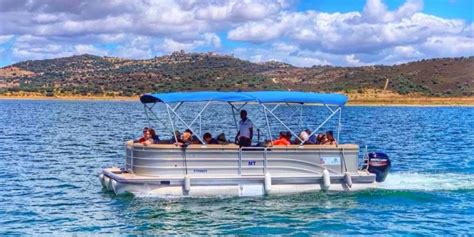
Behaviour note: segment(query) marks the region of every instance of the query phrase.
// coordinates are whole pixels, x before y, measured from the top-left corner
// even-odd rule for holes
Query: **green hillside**
[[[368,89],[383,90],[388,82],[386,89],[401,94],[415,93],[426,96],[474,96],[474,57],[464,58],[446,58],[425,60],[392,66],[343,67],[317,66],[309,68],[295,67],[284,63],[274,62],[259,64],[239,59],[232,56],[207,53],[192,53],[176,52],[170,55],[144,60],[134,60],[86,55],[44,60],[26,61],[14,64],[0,69],[0,94],[23,91],[28,92],[39,92],[45,95],[109,95],[130,96],[155,91],[212,90],[269,90],[282,89],[287,90],[359,92]]]

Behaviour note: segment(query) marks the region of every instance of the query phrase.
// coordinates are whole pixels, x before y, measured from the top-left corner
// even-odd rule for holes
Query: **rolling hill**
[[[227,55],[220,55],[212,53],[192,53],[176,52],[169,55],[145,60],[136,60],[88,55],[83,55],[45,60],[23,61],[0,69],[0,94],[24,92],[39,93],[49,96],[64,95],[86,95],[131,96],[154,91],[213,90],[276,90],[333,91],[349,93],[370,90],[377,92],[389,91],[402,95],[411,94],[433,97],[467,97],[474,96],[474,57],[430,59],[390,66],[337,67],[331,66],[298,67],[278,62],[254,63]]]

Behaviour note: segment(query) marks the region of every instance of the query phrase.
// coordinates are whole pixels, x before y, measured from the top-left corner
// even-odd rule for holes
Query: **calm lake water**
[[[250,198],[227,198],[166,200],[148,197],[116,196],[103,190],[97,177],[103,167],[124,165],[124,141],[139,136],[143,126],[148,124],[141,104],[137,102],[69,101],[38,101],[0,100],[0,234],[59,234],[63,233],[86,234],[94,233],[169,234],[285,234],[297,235],[320,234],[474,234],[474,108],[458,107],[348,107],[343,110],[341,142],[355,143],[373,150],[384,151],[392,158],[393,169],[386,182],[377,190],[337,193],[310,193],[297,195]],[[228,106],[214,105],[203,115],[203,131],[226,132],[228,139],[235,134]],[[313,125],[329,113],[324,107],[306,107],[303,113],[308,115],[300,122],[298,116],[291,117],[292,110],[282,108],[278,113],[295,128]],[[250,106],[249,116],[263,133],[265,126],[257,108]],[[182,107],[180,111],[188,120],[202,105]],[[155,125],[163,138],[168,135],[167,125]],[[272,121],[274,133],[281,129],[276,122]],[[335,121],[323,129],[334,129]]]

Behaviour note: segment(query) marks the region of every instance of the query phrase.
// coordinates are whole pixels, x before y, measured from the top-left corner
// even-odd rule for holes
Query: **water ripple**
[[[312,193],[250,198],[159,199],[151,197],[115,196],[101,188],[97,176],[103,167],[123,165],[123,142],[139,135],[142,127],[147,124],[140,104],[135,102],[59,101],[20,101],[0,100],[0,107],[0,224],[0,235],[105,234],[170,235],[174,234],[231,235],[329,235],[350,234],[445,235],[473,233],[474,201],[474,132],[474,108],[418,107],[349,107],[344,109],[341,141],[367,145],[370,150],[382,150],[389,154],[393,162],[393,171],[380,189],[348,193]],[[228,108],[217,104],[204,113],[203,131],[233,133],[232,119],[227,114]],[[257,107],[251,105],[248,109],[251,118],[264,135],[266,125]],[[327,112],[323,107],[305,108],[305,112],[311,112],[312,117],[305,117],[305,122],[321,121]],[[187,121],[199,110],[199,106],[183,106],[180,110]],[[167,125],[157,125],[157,131],[163,137],[169,136]],[[299,126],[297,118],[287,122],[293,129]],[[323,130],[335,129],[336,122],[332,120]],[[272,121],[274,133],[282,128]],[[281,116],[288,112],[283,109],[276,112]]]

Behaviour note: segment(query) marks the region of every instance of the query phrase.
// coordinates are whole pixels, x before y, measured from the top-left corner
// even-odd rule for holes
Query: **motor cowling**
[[[376,181],[379,182],[383,182],[386,178],[391,167],[391,162],[389,158],[385,153],[379,152],[372,152],[368,154],[368,171],[376,175]]]

